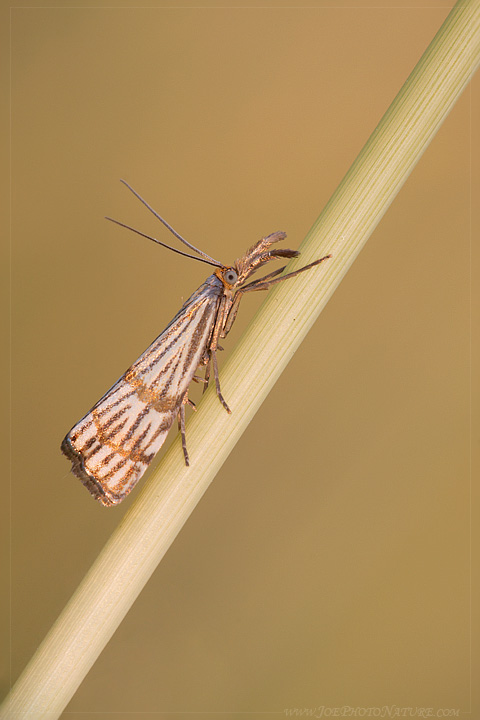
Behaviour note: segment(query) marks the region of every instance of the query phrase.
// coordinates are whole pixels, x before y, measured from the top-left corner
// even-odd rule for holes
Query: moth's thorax
[[[217,271],[214,272],[214,273],[209,276],[208,277],[205,282],[204,285],[208,285],[217,290],[223,287],[223,283],[221,279],[217,275]]]

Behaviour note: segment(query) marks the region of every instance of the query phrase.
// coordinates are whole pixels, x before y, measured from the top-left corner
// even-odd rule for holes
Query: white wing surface
[[[184,305],[172,322],[82,420],[71,429],[62,443],[62,451],[72,462],[72,471],[101,503],[108,506],[117,504],[128,494],[141,477],[162,445],[173,423],[197,368],[205,354],[214,325],[222,291],[221,282],[212,275]]]

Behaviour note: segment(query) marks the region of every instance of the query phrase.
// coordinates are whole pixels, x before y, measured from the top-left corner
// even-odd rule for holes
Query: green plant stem
[[[199,412],[190,419],[188,430],[191,468],[185,468],[178,439],[171,447],[118,527],[15,685],[0,712],[0,717],[58,717],[105,646],[284,368],[405,181],[468,82],[480,59],[480,3],[476,0],[461,0],[453,9],[303,243],[301,264],[331,252],[334,258],[315,269],[273,289],[222,370],[222,390],[235,412],[229,417],[221,407],[212,388],[203,398]],[[297,260],[288,269],[300,266]]]

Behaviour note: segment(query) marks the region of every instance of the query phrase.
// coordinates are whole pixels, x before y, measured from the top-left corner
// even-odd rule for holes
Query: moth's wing
[[[115,505],[124,499],[141,477],[164,442],[195,372],[203,357],[213,329],[220,296],[205,283],[182,308],[172,322],[82,420],[77,423],[65,437],[61,449],[72,462],[72,471],[83,483],[97,500],[106,506]]]

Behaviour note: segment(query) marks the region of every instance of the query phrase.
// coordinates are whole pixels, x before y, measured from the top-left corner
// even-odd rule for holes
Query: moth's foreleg
[[[220,337],[225,338],[229,332],[236,318],[241,298],[244,296],[242,290],[238,290],[235,295],[224,325],[220,334]]]
[[[211,349],[211,357],[214,373],[215,383],[217,395],[221,403],[227,412],[231,415],[231,411],[224,398],[221,392],[219,378],[218,366],[217,361],[215,349]]]
[[[213,368],[217,395],[221,403],[227,412],[232,413],[226,402],[221,392],[220,387],[218,367],[216,353],[218,347],[218,339],[221,335],[222,330],[225,324],[227,313],[227,306],[230,302],[230,297],[224,296],[221,301],[217,314],[209,345],[205,354],[206,362],[206,367],[205,378],[208,382],[210,375],[210,360]]]

